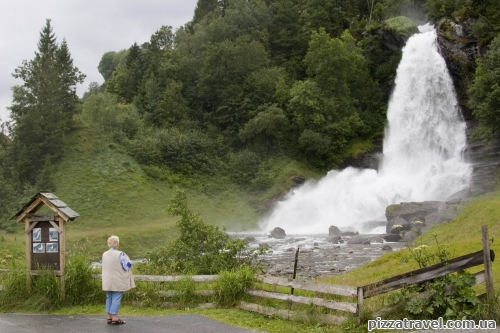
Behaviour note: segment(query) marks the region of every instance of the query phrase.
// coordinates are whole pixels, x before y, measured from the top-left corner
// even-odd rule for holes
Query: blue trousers
[[[113,291],[106,291],[106,311],[108,314],[117,315],[118,313],[122,298],[123,292]]]

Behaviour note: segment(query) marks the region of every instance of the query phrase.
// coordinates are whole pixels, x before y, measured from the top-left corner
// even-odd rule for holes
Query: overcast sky
[[[11,86],[23,84],[21,80],[13,78],[11,74],[25,60],[33,59],[39,38],[39,34],[47,18],[51,18],[53,30],[59,44],[65,37],[75,65],[87,76],[85,82],[77,87],[77,93],[81,97],[91,81],[102,83],[103,79],[97,69],[98,64],[103,54],[108,51],[117,51],[128,48],[135,42],[139,44],[148,41],[151,35],[163,25],[170,25],[175,30],[192,19],[197,0],[54,0],[0,0],[0,120],[7,120],[9,112],[6,108],[11,105],[12,99]]]

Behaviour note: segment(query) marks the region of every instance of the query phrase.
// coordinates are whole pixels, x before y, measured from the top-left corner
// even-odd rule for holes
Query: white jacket
[[[131,271],[124,270],[122,266],[120,261],[120,257],[121,251],[111,249],[103,253],[102,262],[102,289],[106,291],[126,291],[130,289],[135,288],[135,283]]]

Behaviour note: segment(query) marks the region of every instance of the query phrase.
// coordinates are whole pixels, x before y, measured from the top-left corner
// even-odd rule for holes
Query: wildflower
[[[428,245],[421,245],[415,248],[413,249],[416,251],[418,251],[428,247]]]
[[[417,220],[411,223],[415,224],[423,224],[424,222]]]
[[[394,225],[393,224],[392,229],[401,228],[402,228],[402,225]]]

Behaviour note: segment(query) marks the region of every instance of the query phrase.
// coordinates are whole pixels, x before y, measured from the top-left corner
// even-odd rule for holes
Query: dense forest
[[[105,81],[102,85],[92,82],[83,98],[78,98],[74,87],[86,77],[74,65],[66,40],[58,42],[49,19],[42,29],[35,57],[15,69],[13,75],[25,83],[12,88],[11,122],[2,124],[0,139],[0,228],[12,230],[9,219],[24,201],[39,190],[56,191],[53,175],[64,152],[65,136],[84,127],[105,134],[144,167],[150,177],[161,179],[172,177],[220,177],[249,191],[263,191],[271,187],[281,171],[276,161],[281,158],[294,160],[316,170],[325,171],[339,166],[346,158],[370,149],[372,140],[383,133],[387,103],[402,51],[385,43],[384,34],[390,34],[403,41],[416,31],[417,24],[447,18],[457,21],[470,21],[474,36],[483,51],[468,91],[473,114],[480,122],[477,137],[490,138],[500,127],[500,9],[496,0],[199,0],[192,20],[176,31],[167,25],[158,28],[148,41],[138,41],[127,49],[110,51],[102,56],[98,68]]]

